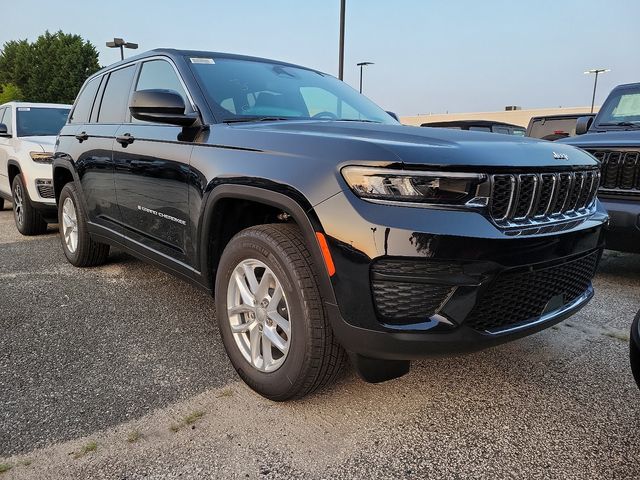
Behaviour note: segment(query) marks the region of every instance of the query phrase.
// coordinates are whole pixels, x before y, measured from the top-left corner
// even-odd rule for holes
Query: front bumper
[[[315,207],[326,233],[337,272],[331,279],[336,301],[326,303],[337,338],[348,351],[370,358],[393,360],[410,360],[438,354],[479,350],[539,331],[572,315],[588,302],[594,293],[590,282],[603,248],[602,227],[608,217],[601,207],[578,225],[567,226],[566,230],[539,234],[506,235],[478,213],[375,205],[351,197],[348,193],[335,196]],[[419,319],[403,304],[394,310],[381,308],[374,286],[379,277],[375,266],[385,258],[403,263],[392,271],[395,276],[382,276],[383,280],[400,280],[420,286],[446,287],[442,302],[434,301],[435,310]],[[389,297],[406,295],[407,290],[403,283],[384,292]],[[420,308],[429,308],[428,302],[416,301]],[[400,316],[389,320],[389,313],[400,312]],[[411,262],[419,267],[407,269],[404,265]],[[582,283],[571,281],[578,275]],[[409,289],[409,299],[415,293]]]
[[[627,252],[640,253],[640,198],[636,200],[617,199],[609,198],[602,198],[601,201],[608,212],[610,217],[610,223],[606,233],[606,247],[613,250],[623,251]]]

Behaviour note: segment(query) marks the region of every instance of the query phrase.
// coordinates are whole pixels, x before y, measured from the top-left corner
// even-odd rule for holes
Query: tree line
[[[67,34],[60,31],[53,33],[47,31],[33,42],[26,40],[12,40],[5,43],[0,52],[0,104],[15,100],[52,103],[72,103],[86,78],[100,69],[97,49],[92,43],[75,34]]]

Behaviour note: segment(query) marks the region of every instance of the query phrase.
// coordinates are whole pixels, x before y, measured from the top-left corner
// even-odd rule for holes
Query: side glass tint
[[[130,66],[111,72],[108,79],[103,95],[98,116],[98,123],[117,124],[126,122],[129,97],[132,82],[135,71],[135,64]]]
[[[100,78],[95,78],[85,85],[78,98],[75,106],[69,119],[69,123],[88,123],[94,101],[100,82]]]

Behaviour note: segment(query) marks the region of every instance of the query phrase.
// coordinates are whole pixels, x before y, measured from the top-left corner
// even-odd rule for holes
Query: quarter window
[[[72,123],[88,123],[94,101],[100,82],[100,78],[93,78],[85,87],[80,94],[69,120]]]
[[[135,71],[135,64],[127,67],[111,72],[107,81],[102,98],[98,119],[98,123],[116,123],[114,124],[124,123],[127,116],[129,97],[132,82]]]

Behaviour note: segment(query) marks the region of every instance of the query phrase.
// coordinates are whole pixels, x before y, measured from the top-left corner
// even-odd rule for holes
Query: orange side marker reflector
[[[316,236],[319,244],[329,276],[333,276],[335,273],[335,266],[332,259],[328,246],[326,239],[323,233],[316,232]]]

